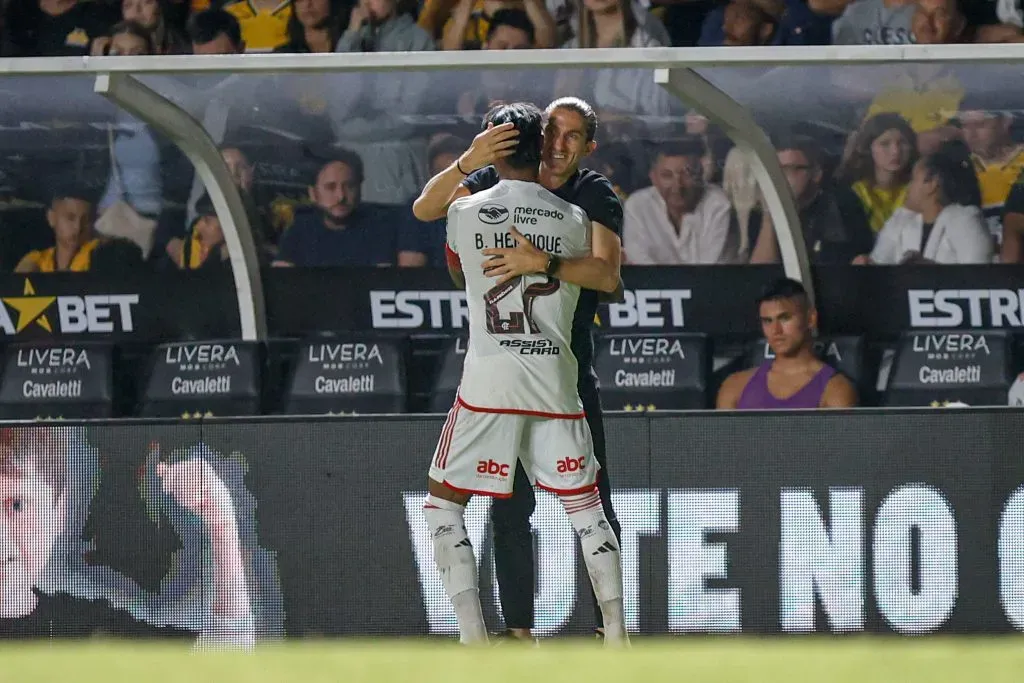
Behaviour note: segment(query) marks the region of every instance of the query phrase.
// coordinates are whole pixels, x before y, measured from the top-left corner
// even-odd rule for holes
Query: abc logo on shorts
[[[493,475],[497,475],[501,477],[505,477],[509,476],[509,465],[499,463],[490,459],[486,461],[478,461],[477,472],[480,474]]]
[[[557,467],[557,472],[561,474],[576,472],[585,469],[585,457],[582,456],[578,458],[567,458],[558,462]]]

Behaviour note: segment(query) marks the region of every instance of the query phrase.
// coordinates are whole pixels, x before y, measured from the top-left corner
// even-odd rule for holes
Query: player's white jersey
[[[580,291],[580,287],[543,275],[516,277],[498,286],[498,279],[483,274],[484,248],[513,248],[516,243],[509,231],[512,225],[542,251],[567,258],[589,255],[591,248],[591,226],[584,210],[560,199],[536,183],[503,179],[494,187],[455,201],[448,210],[447,246],[459,256],[466,283],[470,336],[458,398],[468,407],[503,412],[520,412],[556,417],[578,417],[583,411],[577,388],[578,365],[570,347],[572,323]]]

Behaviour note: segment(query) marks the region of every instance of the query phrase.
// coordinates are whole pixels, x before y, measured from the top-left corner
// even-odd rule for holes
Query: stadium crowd
[[[217,141],[240,189],[265,263],[277,266],[443,266],[443,221],[424,225],[412,216],[411,202],[431,174],[464,157],[484,113],[494,101],[530,100],[542,105],[558,96],[575,93],[593,104],[602,118],[597,150],[582,163],[609,176],[624,201],[623,243],[626,263],[637,265],[772,263],[780,259],[778,246],[747,156],[705,119],[658,89],[647,75],[628,69],[566,69],[539,74],[474,72],[453,82],[427,74],[334,74],[329,90],[317,77],[272,78],[275,107],[259,107],[268,90],[224,79],[191,110]],[[3,56],[234,54],[248,52],[335,52],[612,47],[1016,42],[1023,40],[1021,3],[1011,0],[755,0],[656,2],[617,0],[428,0],[420,7],[391,0],[251,0],[217,3],[147,0],[6,0],[0,44]],[[1013,107],[971,94],[967,76],[953,65],[909,65],[857,84],[828,84],[851,92],[852,114],[838,124],[808,131],[798,115],[768,127],[798,205],[812,262],[865,264],[1021,262],[1024,258],[1024,156]],[[0,221],[36,227],[4,240],[1,266],[19,272],[80,271],[104,265],[202,269],[227,263],[225,240],[211,202],[187,161],[158,133],[123,112],[115,113],[89,159],[52,180],[8,183],[5,199],[35,193],[35,222],[0,211]],[[770,87],[771,70],[756,70],[747,86]],[[267,143],[267,131],[283,128],[300,135],[279,135]]]

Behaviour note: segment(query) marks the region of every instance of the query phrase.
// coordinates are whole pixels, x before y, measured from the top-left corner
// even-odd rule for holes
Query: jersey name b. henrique
[[[566,258],[585,256],[591,251],[591,225],[585,211],[559,198],[536,183],[503,179],[494,187],[455,201],[448,210],[447,247],[458,256],[465,279],[469,316],[470,339],[458,398],[468,409],[523,413],[554,417],[580,417],[583,408],[577,391],[578,367],[570,345],[573,320],[581,288],[542,274],[516,277],[502,284],[482,272],[486,257],[480,252],[488,248],[515,248],[516,242],[509,230],[513,226],[542,251]]]

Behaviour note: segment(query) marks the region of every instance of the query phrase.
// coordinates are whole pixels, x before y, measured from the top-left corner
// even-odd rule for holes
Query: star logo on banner
[[[35,291],[30,281],[26,279],[24,285],[23,296],[17,297],[7,297],[1,298],[4,304],[17,311],[18,315],[15,332],[19,333],[34,322],[48,332],[52,333],[53,329],[48,317],[44,313],[56,300],[56,296],[37,296]]]

